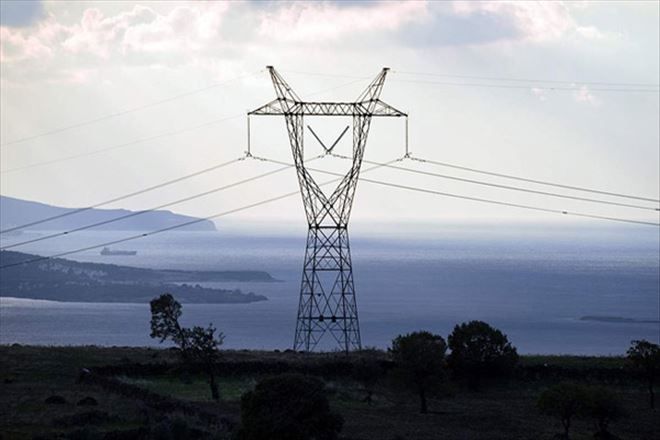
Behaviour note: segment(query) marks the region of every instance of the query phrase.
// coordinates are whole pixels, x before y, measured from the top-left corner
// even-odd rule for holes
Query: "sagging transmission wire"
[[[180,177],[151,186],[126,194],[122,195],[85,207],[76,209],[60,214],[23,224],[6,229],[0,230],[0,234],[7,233],[52,221],[58,219],[81,213],[86,211],[120,201],[177,183],[206,173],[217,170],[238,162],[245,158],[241,157],[200,170]]]
[[[265,68],[260,70],[236,77],[217,83],[208,85],[197,89],[191,90],[135,107],[129,108],[104,115],[91,119],[75,123],[48,131],[16,139],[3,143],[0,146],[4,147],[9,145],[16,144],[43,137],[90,125],[110,119],[111,119],[173,101],[219,87],[235,81],[248,78],[264,72]]]
[[[200,129],[230,120],[245,116],[243,112],[210,120],[202,123],[144,137],[117,144],[112,145],[99,149],[71,155],[39,162],[36,162],[12,168],[0,170],[0,174],[9,174],[37,167],[50,165],[91,156],[128,147],[139,144],[169,137]],[[361,79],[355,79],[345,83],[313,92],[303,95],[305,97],[309,97],[321,94],[348,86],[363,80]]]
[[[587,202],[624,207],[655,211],[660,211],[660,208],[616,202],[557,193],[536,190],[528,188],[518,187],[471,179],[437,173],[393,165],[389,165],[386,167],[394,169],[422,175],[442,178],[457,181],[474,184],[492,187],[541,195]],[[332,156],[338,158],[352,160],[350,157],[334,153],[331,153]],[[363,160],[364,163],[373,164],[379,164],[378,162]]]
[[[25,165],[17,167],[0,170],[0,174],[7,174],[32,168],[44,166],[81,158],[95,155],[155,140],[173,136],[207,127],[215,124],[244,116],[242,113],[207,121],[203,123],[153,135],[109,146],[101,149],[89,151],[77,154]]]
[[[528,90],[533,89],[556,91],[580,91],[583,85],[597,86],[588,88],[590,91],[634,93],[660,93],[657,84],[643,83],[611,83],[587,81],[563,81],[536,79],[502,78],[494,78],[457,75],[436,75],[455,78],[476,80],[482,82],[457,82],[403,78],[392,78],[391,81],[395,82],[414,83],[432,85],[481,88],[510,89]],[[365,78],[355,75],[346,75],[317,72],[310,72],[291,70],[282,70],[286,72],[301,75],[346,78]],[[415,75],[430,76],[426,74],[400,71],[395,69],[391,73],[406,76]],[[506,84],[501,81],[517,83],[526,82],[530,84]]]
[[[572,190],[623,198],[660,203],[660,199],[656,199],[642,196],[632,195],[589,188],[569,185],[553,182],[528,178],[480,169],[444,162],[408,155],[409,159],[417,162],[424,163],[466,171],[502,178],[555,187]]]
[[[260,206],[290,197],[301,193],[297,190],[287,193],[266,199],[240,207],[221,212],[202,218],[200,218],[152,231],[138,234],[94,245],[83,247],[68,251],[62,252],[48,256],[43,256],[0,266],[0,270],[12,267],[35,263],[78,253],[126,242],[174,230],[202,222],[211,220],[228,215]],[[320,183],[319,186],[325,186],[341,180],[343,176]],[[379,168],[381,166],[373,166],[362,171],[363,174]],[[289,163],[277,161],[275,163],[284,164],[288,169],[295,166]],[[267,159],[259,157],[253,157],[257,160],[266,161],[272,161]],[[396,159],[387,163],[393,163],[399,159]]]
[[[536,206],[503,201],[499,200],[475,197],[459,194],[439,191],[389,182],[365,178],[360,178],[360,181],[385,186],[447,197],[498,205],[550,213],[612,221],[651,226],[660,227],[660,224],[648,221],[638,220],[594,214],[547,208]],[[343,176],[343,174],[320,169],[307,167],[308,170],[330,175]],[[403,161],[403,157],[390,162],[381,164],[383,168],[394,162]],[[265,158],[260,159],[274,163],[284,163],[276,160]]]
[[[148,213],[157,210],[172,206],[219,192],[273,175],[288,169],[294,166],[289,164],[279,168],[248,178],[229,184],[218,187],[176,200],[162,204],[109,219],[67,230],[46,235],[0,247],[0,250],[6,250],[33,243],[64,236],[77,232],[116,222]],[[321,155],[308,160],[309,163],[321,157]]]

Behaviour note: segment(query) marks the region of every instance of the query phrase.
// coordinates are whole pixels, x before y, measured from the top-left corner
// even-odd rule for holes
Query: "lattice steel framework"
[[[384,68],[355,102],[304,102],[291,88],[272,66],[267,66],[278,98],[247,114],[250,115],[284,115],[309,228],[303,269],[294,345],[294,349],[309,351],[314,349],[326,333],[330,333],[341,349],[347,351],[361,348],[361,341],[348,235],[348,223],[372,117],[399,117],[407,115],[379,99],[388,70]],[[327,197],[304,165],[304,116],[351,116],[353,125],[353,161],[351,167],[333,192]]]

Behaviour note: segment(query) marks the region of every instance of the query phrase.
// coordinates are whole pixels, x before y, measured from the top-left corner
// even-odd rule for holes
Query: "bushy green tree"
[[[649,401],[651,409],[655,409],[655,401],[654,386],[655,382],[660,375],[660,346],[645,340],[634,340],[627,352],[627,356],[632,366],[642,374],[646,381],[649,394]]]
[[[441,336],[425,331],[421,331],[404,335],[400,335],[392,341],[391,353],[396,364],[394,374],[408,385],[414,388],[420,398],[420,412],[425,414],[428,410],[427,403],[427,395],[431,392],[435,391],[446,381],[445,366],[445,357],[447,346],[445,341]]]
[[[514,370],[519,358],[516,350],[508,340],[507,336],[499,330],[482,321],[470,321],[456,326],[448,338],[448,344],[451,351],[448,357],[449,365],[456,376],[467,379],[470,386],[475,389],[479,388],[484,378],[496,377],[510,374]]]
[[[583,386],[571,383],[560,383],[549,388],[542,392],[537,403],[539,410],[544,414],[559,419],[563,428],[563,432],[561,438],[568,440],[570,428],[573,420],[577,417],[584,414],[586,410],[587,400],[587,394]]]
[[[337,438],[343,424],[342,417],[331,411],[327,397],[325,396],[324,383],[316,378],[295,374],[285,374],[262,380],[257,384],[254,390],[243,394],[241,401],[241,424],[238,434],[239,440],[333,440]]]
[[[219,392],[215,377],[215,367],[219,354],[218,348],[223,343],[224,337],[222,333],[215,335],[216,329],[210,324],[206,328],[198,326],[191,328],[182,327],[178,321],[182,313],[181,304],[170,294],[165,294],[150,301],[151,315],[151,338],[159,338],[161,343],[169,339],[177,346],[184,362],[189,363],[196,363],[202,366],[208,376],[211,395],[214,400],[219,400]]]

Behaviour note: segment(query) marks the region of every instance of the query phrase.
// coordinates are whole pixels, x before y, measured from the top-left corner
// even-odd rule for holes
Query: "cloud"
[[[113,55],[123,56],[134,53],[156,53],[171,52],[192,53],[208,48],[219,34],[223,15],[231,4],[223,2],[209,2],[175,7],[166,14],[160,14],[150,7],[138,5],[129,10],[107,16],[98,8],[89,8],[84,11],[79,22],[71,25],[64,25],[53,15],[38,23],[35,28],[23,29],[1,28],[2,34],[1,53],[3,62],[21,61],[28,59],[39,59],[57,54],[62,56],[83,54],[105,59]]]
[[[380,2],[346,5],[342,6],[336,3],[294,2],[290,4],[286,4],[274,10],[261,13],[258,35],[273,40],[303,43],[315,43],[319,41],[331,41],[346,37],[353,38],[357,35],[372,32],[396,30],[408,24],[423,21],[427,15],[427,2]]]
[[[196,66],[216,72],[228,69],[216,60],[223,59],[222,64],[232,63],[249,53],[252,57],[271,58],[276,54],[286,57],[304,45],[354,50],[361,44],[383,45],[423,50],[431,46],[486,46],[499,43],[524,42],[549,42],[571,35],[587,39],[598,39],[603,35],[597,27],[577,24],[567,7],[560,2],[544,3],[516,2],[431,2],[421,1],[399,2],[301,2],[208,2],[135,4],[110,12],[101,4],[81,9],[77,18],[64,3],[47,3],[48,14],[26,28],[0,26],[0,59],[5,77],[19,82],[30,76],[30,71],[45,74],[51,72],[55,78],[88,78],[89,74],[81,75],[58,74],[58,71],[100,69],[116,64],[147,67],[156,65],[176,67]]]
[[[404,28],[400,32],[402,40],[413,46],[483,46],[497,44],[510,44],[514,43],[541,44],[577,37],[588,40],[603,39],[605,35],[594,26],[583,26],[578,24],[571,13],[571,8],[562,2],[499,1],[492,2],[478,1],[430,2],[425,19]]]
[[[577,90],[573,92],[573,96],[575,101],[579,103],[583,103],[592,105],[596,106],[600,104],[600,101],[590,91],[588,87],[583,85]]]
[[[530,90],[533,95],[538,98],[542,102],[547,100],[547,91],[544,89],[538,88],[533,86]]]
[[[560,38],[568,31],[576,27],[575,23],[569,12],[568,8],[561,2],[534,2],[514,1],[480,2],[457,1],[453,3],[453,11],[460,16],[486,16],[505,17],[515,28],[517,37],[527,40],[536,41],[546,41]]]
[[[42,1],[36,0],[2,0],[0,3],[0,26],[15,27],[22,27],[29,26],[43,17],[44,13]]]

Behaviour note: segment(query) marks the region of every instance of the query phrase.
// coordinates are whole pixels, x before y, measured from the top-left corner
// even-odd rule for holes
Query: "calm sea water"
[[[484,320],[503,330],[521,353],[622,354],[633,339],[659,340],[659,324],[580,321],[584,315],[612,316],[645,320],[658,320],[660,277],[660,255],[657,231],[639,228],[552,230],[507,230],[495,231],[448,228],[435,231],[429,239],[397,238],[392,235],[368,238],[354,233],[351,242],[363,346],[386,347],[397,334],[424,329],[446,336],[457,323],[474,319]],[[183,322],[205,325],[211,322],[226,335],[225,346],[231,348],[286,349],[292,345],[305,236],[303,230],[297,237],[271,237],[216,233],[174,232],[127,243],[122,247],[139,250],[137,257],[102,257],[94,250],[68,257],[80,261],[108,262],[145,267],[205,270],[228,269],[255,269],[269,271],[280,283],[206,283],[210,286],[240,289],[266,295],[269,301],[238,305],[184,305]],[[60,303],[48,301],[2,298],[0,302],[0,343],[63,345],[91,344],[133,346],[158,345],[149,338],[149,312],[147,304]],[[47,255],[124,236],[126,232],[83,233],[60,240],[45,241],[20,250]]]

